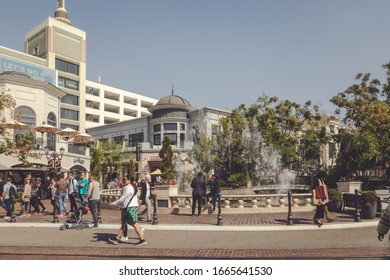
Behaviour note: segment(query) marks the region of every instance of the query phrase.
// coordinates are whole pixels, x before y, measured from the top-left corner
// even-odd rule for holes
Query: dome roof
[[[161,110],[180,110],[180,111],[184,110],[188,112],[194,110],[195,108],[191,106],[191,105],[186,99],[181,97],[177,95],[170,95],[168,96],[162,97],[155,105],[150,108],[149,107],[149,112],[153,112]]]
[[[155,107],[156,106],[163,105],[174,105],[191,106],[191,104],[185,99],[177,95],[171,95],[163,97],[156,103]]]

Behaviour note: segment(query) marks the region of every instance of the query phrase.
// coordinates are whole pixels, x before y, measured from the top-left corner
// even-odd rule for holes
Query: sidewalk
[[[209,214],[205,212],[200,217],[187,214],[167,214],[166,211],[157,214],[157,226],[146,222],[146,217],[139,222],[148,228],[172,228],[179,229],[182,227],[188,228],[189,226],[195,228],[202,227],[202,229],[223,230],[227,228],[241,230],[252,228],[252,230],[266,229],[271,226],[273,230],[276,227],[287,230],[294,226],[305,226],[316,227],[313,222],[314,211],[307,211],[295,212],[292,208],[292,219],[293,225],[287,226],[288,219],[287,212],[248,213],[232,214],[225,214],[222,208],[222,226],[217,226],[218,218],[218,213]],[[20,224],[35,224],[35,226],[41,226],[48,225],[53,223],[53,216],[49,212],[53,210],[49,200],[45,200],[44,204],[47,209],[46,213],[39,215],[32,214],[28,217],[18,216],[20,209],[16,204],[16,223],[11,223],[2,218],[6,215],[4,209],[0,209],[0,225],[9,224],[9,226],[20,226]],[[373,225],[378,223],[379,217],[369,220],[361,219],[361,222],[354,222],[355,214],[354,209],[349,209],[344,212],[339,213],[331,212],[333,222],[329,223],[324,220],[323,228],[334,228],[341,225],[354,227],[368,225]],[[101,209],[102,226],[106,228],[111,227],[117,228],[120,223],[120,210],[116,209]],[[84,221],[91,221],[93,216],[89,213],[83,216]],[[57,218],[60,224],[66,222],[67,216]]]
[[[379,218],[354,222],[354,211],[350,209],[342,213],[331,213],[334,221],[319,228],[312,221],[315,211],[292,212],[293,225],[287,225],[287,213],[273,212],[250,214],[224,214],[222,209],[222,226],[217,226],[217,214],[202,214],[199,218],[186,214],[174,215],[162,213],[158,215],[158,225],[153,225],[142,220],[140,224],[146,231],[147,246],[141,247],[133,246],[138,240],[132,229],[128,243],[121,243],[117,246],[111,244],[107,241],[109,237],[113,238],[119,228],[120,220],[120,211],[116,209],[101,209],[102,223],[97,230],[90,229],[78,230],[72,229],[60,231],[59,226],[66,221],[67,217],[59,217],[59,223],[53,223],[53,215],[32,215],[28,217],[16,217],[16,222],[10,223],[3,218],[5,211],[0,208],[0,234],[9,237],[0,241],[0,259],[60,259],[169,259],[390,259],[390,250],[388,238],[380,243],[376,237],[376,227]],[[87,221],[93,220],[89,212],[82,220]],[[52,208],[49,201],[43,202],[51,212]],[[26,229],[29,235],[26,239]]]

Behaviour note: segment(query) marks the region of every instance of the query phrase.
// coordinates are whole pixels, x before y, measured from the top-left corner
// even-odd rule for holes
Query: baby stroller
[[[80,230],[84,228],[89,228],[94,226],[92,225],[94,224],[85,222],[82,220],[82,216],[86,214],[90,211],[90,209],[87,201],[84,201],[80,207],[73,212],[69,219],[68,219],[61,225],[59,229],[61,230],[70,229],[75,229]]]

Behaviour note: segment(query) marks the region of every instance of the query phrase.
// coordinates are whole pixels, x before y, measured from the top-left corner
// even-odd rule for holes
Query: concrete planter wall
[[[337,189],[339,192],[346,193],[354,193],[356,188],[359,191],[363,190],[361,188],[362,182],[353,181],[351,182],[337,182]]]
[[[156,185],[157,195],[157,205],[160,207],[166,207],[170,208],[172,207],[170,197],[179,195],[178,194],[178,185]]]

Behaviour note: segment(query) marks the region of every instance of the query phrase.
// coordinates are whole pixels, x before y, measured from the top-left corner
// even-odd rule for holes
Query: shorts
[[[122,211],[125,213],[123,214],[125,219],[128,224],[134,223],[138,222],[138,207],[134,206],[136,207],[130,207],[126,209],[122,209]]]

